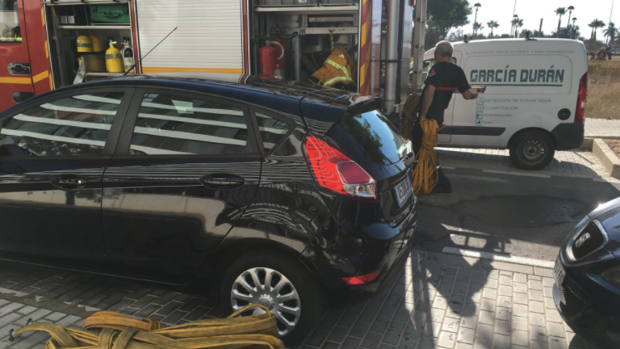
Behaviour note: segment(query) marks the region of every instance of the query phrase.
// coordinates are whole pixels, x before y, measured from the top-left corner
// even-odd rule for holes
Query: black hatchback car
[[[606,348],[620,348],[620,197],[600,206],[583,219],[566,239],[560,251],[554,270],[555,282],[553,289],[553,297],[560,314],[571,328],[577,333]]]
[[[293,82],[250,78],[242,84],[192,79],[174,79],[143,76],[83,84],[46,93],[0,113],[0,259],[40,264],[178,285],[206,279],[217,288],[225,305],[232,310],[254,302],[268,306],[277,315],[279,335],[292,342],[302,337],[320,315],[325,294],[333,290],[377,291],[403,269],[416,225],[416,198],[411,188],[413,155],[411,146],[378,111],[379,99]]]

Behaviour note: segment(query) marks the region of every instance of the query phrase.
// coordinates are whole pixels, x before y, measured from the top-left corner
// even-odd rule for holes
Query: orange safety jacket
[[[355,63],[348,53],[343,47],[336,46],[321,68],[311,75],[318,80],[318,84],[326,87],[330,87],[336,83],[341,82],[346,85],[355,83],[352,77],[355,75],[355,70],[356,66]]]

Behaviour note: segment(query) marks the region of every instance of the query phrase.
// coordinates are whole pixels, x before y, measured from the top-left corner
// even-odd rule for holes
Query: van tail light
[[[363,198],[376,198],[375,181],[368,173],[355,162],[325,142],[314,136],[309,135],[305,142],[305,148],[307,157],[317,184],[321,187],[337,193]]]
[[[378,270],[371,273],[363,275],[350,277],[346,277],[342,278],[344,282],[348,285],[361,285],[369,283],[373,281],[380,275],[383,270]]]
[[[585,108],[587,100],[587,82],[588,76],[586,72],[581,78],[579,84],[577,104],[576,109],[574,123],[583,123]]]

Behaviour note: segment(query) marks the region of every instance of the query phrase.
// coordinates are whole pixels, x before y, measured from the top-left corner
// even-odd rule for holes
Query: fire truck
[[[115,49],[120,50],[123,40],[133,53],[131,59],[136,67],[127,74],[153,74],[164,73],[188,77],[205,75],[225,81],[240,81],[247,75],[262,74],[266,63],[259,59],[262,47],[271,46],[275,48],[280,75],[289,80],[306,81],[322,65],[335,46],[345,47],[354,63],[349,89],[367,95],[383,96],[387,114],[398,112],[411,86],[409,67],[411,61],[414,0],[124,0],[0,0],[0,110],[47,91],[80,82],[120,76],[126,73],[106,69],[105,59],[117,55],[104,52],[115,41]],[[85,37],[90,39],[91,47],[84,43]]]

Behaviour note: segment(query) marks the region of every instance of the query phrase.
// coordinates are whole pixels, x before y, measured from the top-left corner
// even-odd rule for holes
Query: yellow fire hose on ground
[[[202,349],[213,348],[238,349],[242,348],[263,349],[284,349],[283,342],[275,337],[277,326],[275,316],[265,307],[261,305],[249,305],[235,312],[226,318],[222,319],[208,319],[195,321],[171,327],[166,327],[159,322],[147,318],[140,320],[134,319],[118,313],[106,311],[98,312],[84,320],[84,330],[67,328],[51,323],[33,323],[14,332],[17,337],[28,331],[43,331],[49,333],[51,337],[46,344],[45,349]],[[260,307],[265,313],[241,317],[237,317],[253,307]]]
[[[446,125],[442,125],[438,130],[436,120],[429,119],[421,123],[423,134],[420,151],[415,156],[417,164],[414,170],[413,188],[416,195],[423,195],[430,194],[437,184],[438,180],[437,160],[434,150],[438,143],[437,131]],[[413,141],[412,136],[412,132],[415,126],[420,102],[420,95],[415,94],[411,94],[407,99],[404,105],[402,126],[401,130],[403,135],[407,138]]]
[[[437,122],[432,119],[428,119],[423,122],[420,125],[423,131],[423,137],[420,151],[415,155],[415,159],[417,162],[413,175],[413,186],[414,192],[418,195],[429,195],[438,182],[437,160],[434,150],[438,143],[437,128]]]

